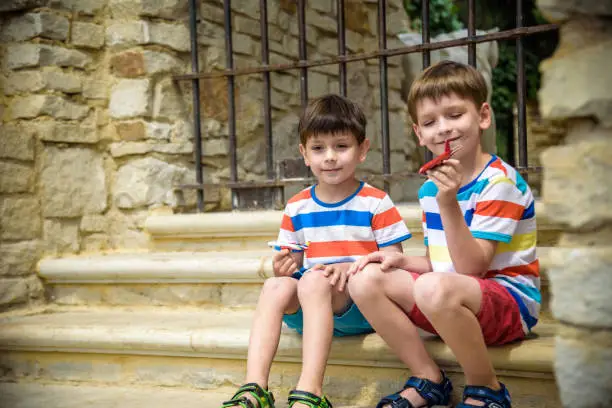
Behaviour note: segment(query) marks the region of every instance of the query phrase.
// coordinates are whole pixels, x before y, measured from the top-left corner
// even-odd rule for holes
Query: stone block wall
[[[554,264],[548,272],[551,281],[553,314],[561,322],[556,339],[556,358],[555,369],[563,406],[575,408],[602,408],[612,406],[612,283],[612,163],[612,75],[609,68],[612,63],[612,1],[590,1],[576,2],[557,0],[539,0],[538,5],[548,19],[560,24],[560,43],[553,56],[541,64],[542,86],[539,95],[541,115],[546,120],[562,121],[566,128],[561,145],[547,148],[539,157],[545,169],[543,176],[543,201],[552,220],[567,227],[551,257]]]
[[[43,256],[63,256],[93,252],[147,249],[148,240],[142,224],[152,210],[194,211],[195,193],[178,189],[178,185],[195,182],[191,82],[174,82],[171,75],[191,72],[187,0],[10,0],[0,4],[0,267],[0,309],[43,300],[43,288],[35,273],[36,262]],[[237,131],[240,181],[265,178],[262,110],[263,92],[261,75],[239,77],[236,84]],[[222,77],[201,83],[204,182],[216,182],[229,179],[226,82]],[[276,160],[298,156],[297,115],[301,111],[298,71],[272,73],[272,112]],[[368,116],[373,149],[364,167],[365,174],[382,172],[378,60],[348,64],[348,95],[363,106]],[[412,170],[411,157],[415,147],[405,128],[405,106],[401,96],[402,71],[399,57],[389,59],[389,97],[392,171]],[[293,0],[269,0],[270,60],[272,64],[293,62],[298,58],[297,13]],[[260,65],[259,0],[234,0],[233,4],[234,54],[236,68]],[[219,0],[200,1],[199,50],[201,71],[213,71],[225,68],[223,2]],[[308,58],[317,59],[337,55],[334,1],[309,1],[307,13]],[[376,50],[376,3],[368,0],[346,0],[348,53]],[[309,73],[309,97],[338,91],[338,70],[336,66],[313,68]],[[400,0],[388,1],[388,47],[401,46],[395,35],[407,26]],[[228,191],[210,186],[205,192],[207,210],[228,210],[230,201]],[[415,189],[397,184],[392,193],[396,201],[415,195]]]

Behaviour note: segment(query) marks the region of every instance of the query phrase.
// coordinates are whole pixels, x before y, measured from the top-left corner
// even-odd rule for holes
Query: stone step
[[[113,386],[161,386],[208,390],[237,386],[244,381],[245,362],[252,311],[190,308],[105,308],[63,309],[56,306],[40,310],[6,315],[0,321],[0,372],[4,381],[70,382],[89,385],[102,384]],[[407,371],[376,334],[335,339],[326,373],[325,390],[338,403],[373,405],[383,395],[399,388],[407,376]],[[555,324],[541,322],[533,339],[503,347],[489,348],[490,356],[502,380],[511,388],[516,407],[556,408],[560,406],[553,373]],[[296,383],[301,365],[301,336],[284,328],[269,385],[277,395],[285,395]],[[455,359],[449,349],[437,339],[428,338],[425,345],[433,357],[450,375],[459,394],[463,380]]]
[[[282,211],[236,211],[194,214],[159,214],[148,217],[145,224],[145,228],[150,235],[152,249],[159,251],[206,251],[258,249],[268,241],[276,239],[282,216]],[[404,242],[404,247],[423,247],[422,220],[422,213],[417,203],[408,203],[396,205],[414,237]],[[545,208],[540,202],[536,202],[536,213],[538,217],[538,243],[542,246],[554,246],[558,240],[561,229],[547,217]]]
[[[263,280],[273,275],[271,260],[273,253],[269,248],[257,251],[131,253],[83,256],[42,260],[39,265],[39,274],[45,281],[50,299],[59,305],[115,305],[173,306],[182,305],[196,306],[219,305],[231,307],[253,307],[256,303]],[[543,310],[548,310],[548,281],[542,273]],[[424,255],[424,248],[405,248],[405,253],[412,255]],[[542,247],[538,251],[544,266],[550,248]]]
[[[166,408],[173,406],[184,408],[219,408],[236,389],[230,388],[212,391],[181,389],[177,389],[165,387],[141,387],[101,386],[48,383],[21,382],[19,383],[0,383],[1,407],[8,408],[103,408]],[[288,404],[281,399],[274,405],[278,408],[286,408]],[[335,404],[334,407],[343,408],[359,408],[354,405],[339,405]]]

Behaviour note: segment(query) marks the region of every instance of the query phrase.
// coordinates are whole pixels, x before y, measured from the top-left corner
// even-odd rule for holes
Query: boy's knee
[[[314,295],[318,293],[324,294],[325,293],[331,293],[332,287],[329,282],[329,278],[323,275],[322,271],[311,271],[303,274],[301,278],[298,282],[298,296],[310,296]]]
[[[295,294],[296,284],[295,279],[288,277],[270,277],[264,281],[263,287],[261,292],[261,296],[272,297],[277,299],[282,298],[288,298],[294,294]]]
[[[433,311],[452,307],[460,303],[456,295],[455,285],[453,285],[451,281],[445,273],[428,273],[420,276],[414,283],[414,299],[419,309],[426,311],[428,310]]]
[[[371,295],[375,292],[374,288],[381,288],[383,283],[383,273],[380,269],[380,264],[372,263],[366,265],[363,270],[351,276],[348,282],[349,293],[353,299],[359,300]]]

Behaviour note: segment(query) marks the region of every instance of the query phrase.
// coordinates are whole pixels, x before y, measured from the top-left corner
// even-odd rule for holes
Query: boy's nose
[[[448,121],[444,120],[440,120],[439,123],[438,129],[438,133],[443,135],[446,134],[450,133],[452,129],[451,125]]]

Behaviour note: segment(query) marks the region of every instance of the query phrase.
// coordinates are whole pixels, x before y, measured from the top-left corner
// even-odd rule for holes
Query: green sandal
[[[304,391],[292,390],[289,394],[288,398],[289,402],[289,408],[293,407],[297,402],[302,403],[306,405],[310,408],[333,408],[331,403],[326,396],[320,397],[314,394]]]
[[[241,386],[230,400],[223,402],[222,408],[236,407],[245,408],[274,408],[274,398],[272,393],[264,389],[255,383],[249,383]],[[253,405],[255,404],[245,396],[246,393],[255,399],[257,405]]]

